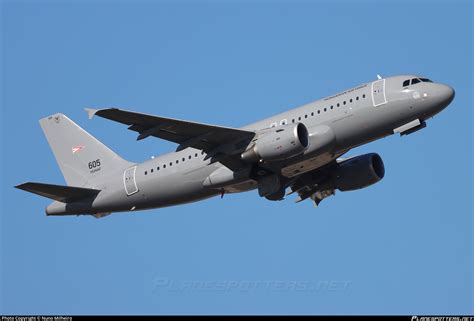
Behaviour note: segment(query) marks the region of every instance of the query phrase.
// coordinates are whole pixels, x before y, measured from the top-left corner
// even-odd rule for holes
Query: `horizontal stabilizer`
[[[31,182],[26,183],[15,186],[16,188],[36,194],[45,197],[61,202],[66,203],[74,202],[83,199],[96,196],[100,191],[95,189],[75,187],[58,185],[39,183]]]

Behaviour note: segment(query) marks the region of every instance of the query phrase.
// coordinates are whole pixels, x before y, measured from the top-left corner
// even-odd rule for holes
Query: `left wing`
[[[249,131],[226,127],[212,125],[156,116],[113,108],[95,110],[93,109],[86,109],[90,119],[95,115],[124,124],[129,125],[128,129],[139,133],[137,141],[152,136],[174,142],[178,144],[177,151],[190,147],[202,150],[207,153],[207,158],[213,158],[213,161],[220,161],[227,156],[236,154],[248,145],[255,135],[254,131]]]

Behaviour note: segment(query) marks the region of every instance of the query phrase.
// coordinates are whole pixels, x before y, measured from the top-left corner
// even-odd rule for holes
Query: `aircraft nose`
[[[446,106],[451,103],[454,98],[455,94],[455,92],[453,88],[447,85],[441,85],[440,94],[440,95],[445,103],[446,105]]]
[[[438,107],[444,108],[448,106],[453,100],[455,95],[455,92],[453,88],[447,85],[441,84],[436,84],[436,86],[434,92],[434,96],[436,100]]]
[[[447,103],[447,105],[452,102],[453,98],[454,100],[455,93],[454,89],[451,87],[446,85],[442,85],[443,87],[441,95],[445,98],[444,99]]]

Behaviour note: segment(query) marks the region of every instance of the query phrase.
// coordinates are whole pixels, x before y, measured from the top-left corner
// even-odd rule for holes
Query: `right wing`
[[[335,195],[335,189],[326,183],[326,181],[334,167],[337,163],[339,159],[338,159],[322,167],[306,173],[300,176],[289,185],[291,190],[286,196],[296,193],[299,195],[295,201],[297,203],[305,200],[309,198],[313,201],[313,204],[317,207],[321,201],[327,197]]]

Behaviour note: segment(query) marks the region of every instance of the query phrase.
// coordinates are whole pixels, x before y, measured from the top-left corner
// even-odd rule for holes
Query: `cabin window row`
[[[341,106],[341,103],[337,103],[337,104],[317,110],[316,113],[320,115],[321,111],[326,112],[329,110],[333,110],[335,106],[336,108]],[[359,101],[359,96],[356,96],[355,99],[351,98],[348,102],[351,103],[352,103],[355,101]],[[301,121],[303,117],[301,116],[297,118],[298,121]],[[312,112],[311,111],[310,116],[314,116],[316,112]],[[342,104],[342,105],[346,105],[347,103],[347,101],[343,101]],[[305,113],[304,118],[308,118],[308,114],[306,114]],[[295,123],[296,119],[293,119],[292,118],[292,123]],[[363,93],[362,98],[366,98],[366,95],[364,94]]]
[[[166,166],[172,167],[174,163],[175,164],[179,164],[180,160],[180,159],[176,159],[174,162],[172,161],[168,163],[163,164],[162,166],[157,166],[155,170],[155,168],[152,168],[148,171],[144,171],[144,175],[148,175],[148,173],[154,173],[155,171],[159,171],[160,169],[164,169],[168,167]],[[187,160],[185,159],[191,160],[193,156],[196,158],[197,158],[199,154],[197,153],[193,154],[195,155],[188,155],[188,157],[182,157],[181,160],[181,162],[185,162]],[[205,151],[201,151],[201,155],[203,155]]]

